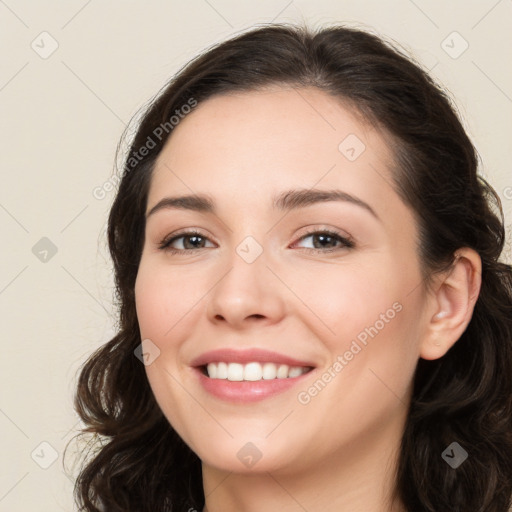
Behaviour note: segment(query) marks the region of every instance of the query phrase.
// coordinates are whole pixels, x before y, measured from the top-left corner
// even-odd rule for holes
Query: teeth
[[[277,376],[277,369],[275,364],[273,363],[264,363],[262,370],[262,375],[263,379],[267,380],[271,380],[276,378]]]
[[[280,365],[277,369],[277,378],[286,378],[288,377],[289,367],[286,365]]]
[[[217,366],[217,373],[216,378],[223,379],[227,379],[228,373],[228,367],[226,363],[219,363]]]
[[[217,378],[218,372],[218,365],[217,365],[214,363],[209,363],[207,366],[207,372],[209,377],[212,378]]]
[[[291,367],[288,373],[288,377],[291,378],[298,377],[303,374],[302,370],[302,367]]]
[[[208,363],[207,368],[208,376],[213,379],[226,379],[230,381],[254,381],[278,379],[293,378],[298,377],[310,370],[308,367],[292,366],[267,362],[262,364],[258,362],[251,362],[244,365],[239,363],[233,363],[219,362],[217,363]]]
[[[263,374],[263,370],[262,365],[256,362],[246,364],[243,368],[243,380],[253,381],[257,381],[262,379]],[[229,371],[228,373],[228,380],[229,378]]]

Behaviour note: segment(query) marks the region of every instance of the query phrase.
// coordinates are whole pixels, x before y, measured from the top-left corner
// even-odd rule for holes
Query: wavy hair
[[[157,405],[140,361],[133,354],[141,342],[135,306],[134,287],[144,242],[146,201],[155,160],[172,132],[171,117],[185,111],[184,106],[219,95],[273,86],[314,87],[350,105],[391,140],[394,157],[393,187],[414,213],[419,233],[418,250],[426,285],[434,274],[451,266],[456,250],[466,246],[478,252],[482,261],[482,286],[471,321],[462,336],[445,356],[435,361],[419,360],[415,374],[413,394],[402,440],[396,477],[396,495],[410,512],[507,512],[512,496],[512,267],[499,260],[504,244],[504,220],[499,196],[478,173],[479,158],[459,119],[450,97],[412,58],[388,42],[365,31],[339,26],[313,30],[291,25],[273,24],[255,28],[213,47],[186,65],[151,102],[139,124],[125,159],[122,177],[108,220],[108,243],[114,266],[119,314],[118,334],[87,359],[80,371],[74,406],[85,424],[84,433],[92,436],[93,449],[83,463],[75,487],[76,501],[82,511],[186,512],[191,509],[202,510],[204,503],[200,460],[178,436]],[[454,470],[441,457],[444,448],[456,441],[470,454],[468,460]]]

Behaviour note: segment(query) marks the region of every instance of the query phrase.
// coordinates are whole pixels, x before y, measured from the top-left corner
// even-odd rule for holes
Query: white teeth
[[[297,377],[301,375],[302,375],[302,367],[291,367],[288,373],[288,377],[291,378]]]
[[[219,366],[214,363],[209,363],[207,366],[207,372],[210,378],[217,378],[217,367]]]
[[[277,369],[277,378],[287,378],[289,369],[288,365],[280,365]]]
[[[275,364],[273,363],[264,363],[263,368],[262,375],[263,379],[267,380],[271,380],[276,378],[277,376],[277,368]]]
[[[229,363],[227,366],[227,379],[230,381],[240,381],[244,380],[244,367],[242,364],[236,363]]]
[[[228,375],[228,367],[226,363],[217,363],[217,368],[216,377],[214,378],[223,379],[227,379]],[[212,364],[216,364],[214,363],[209,363]]]
[[[246,364],[221,362],[215,363],[208,363],[206,368],[209,377],[213,379],[226,379],[230,381],[253,381],[292,378],[298,377],[310,370],[308,367],[294,366],[291,367],[284,364],[277,364],[269,362],[262,364],[258,362],[251,362]]]
[[[263,370],[261,364],[255,362],[246,364],[244,368],[243,373],[244,380],[251,381],[257,381],[262,379]]]

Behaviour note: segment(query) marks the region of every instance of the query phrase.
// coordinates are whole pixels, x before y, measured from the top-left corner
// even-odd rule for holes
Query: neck
[[[331,454],[328,460],[323,459],[315,464],[306,464],[300,469],[301,461],[297,460],[293,465],[295,469],[280,469],[256,472],[257,465],[251,473],[234,473],[203,464],[203,482],[206,501],[204,512],[305,512],[401,512],[405,512],[403,505],[393,497],[396,478],[396,467],[403,428],[397,429],[396,425],[388,425],[389,431],[380,430],[376,439],[374,432],[356,444],[346,446]]]

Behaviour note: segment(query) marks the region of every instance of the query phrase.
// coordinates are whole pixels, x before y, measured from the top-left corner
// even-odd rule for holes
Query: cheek
[[[202,411],[190,398],[180,383],[183,379],[180,362],[180,348],[188,333],[193,331],[193,306],[200,307],[200,290],[193,286],[187,286],[187,279],[180,278],[179,273],[166,271],[153,262],[143,260],[140,265],[135,286],[135,298],[138,321],[142,340],[148,339],[158,347],[158,354],[149,365],[145,367],[147,377],[154,396],[165,416],[186,442],[191,444],[186,418],[190,416],[202,417]]]
[[[304,297],[307,308],[315,314],[309,316],[309,328],[315,331],[328,351],[330,368],[341,357],[341,363],[336,367],[344,377],[336,380],[340,385],[350,388],[362,395],[375,393],[377,389],[387,390],[379,378],[398,393],[405,394],[410,383],[419,355],[419,325],[418,312],[422,306],[420,294],[410,292],[417,284],[419,278],[413,269],[400,268],[395,261],[388,261],[383,258],[378,263],[353,266],[349,269],[327,266],[313,273],[307,278],[296,280],[294,289],[299,297]],[[364,383],[364,388],[356,389]]]
[[[403,404],[407,403],[415,370],[419,357],[419,343],[421,335],[418,318],[418,308],[422,307],[419,298],[396,291],[392,293],[385,289],[374,290],[366,306],[361,304],[352,305],[354,313],[362,309],[366,312],[364,318],[358,317],[358,325],[350,324],[350,331],[344,331],[343,337],[339,338],[337,346],[337,353],[343,356],[345,368],[343,372],[345,387],[354,391],[354,396],[359,397],[366,404],[376,400],[391,406],[399,402]],[[340,324],[340,330],[344,327]]]
[[[135,298],[137,315],[142,338],[154,339],[157,344],[165,338],[182,330],[187,323],[187,317],[195,307],[200,307],[201,300],[205,292],[196,284],[201,282],[197,277],[189,279],[177,272],[162,271],[157,265],[150,265],[143,262],[140,266],[135,286]]]
[[[289,276],[289,282],[293,284],[293,290],[311,313],[304,315],[303,320],[310,317],[311,327],[315,324],[315,329],[326,344],[338,351],[344,349],[357,335],[364,342],[365,337],[370,336],[369,331],[373,333],[375,324],[379,332],[393,322],[400,307],[402,293],[399,281],[389,267],[387,272],[382,271],[383,265],[353,265],[345,267],[330,265],[325,265],[312,272],[302,274],[298,272]],[[296,277],[304,275],[308,277]]]

